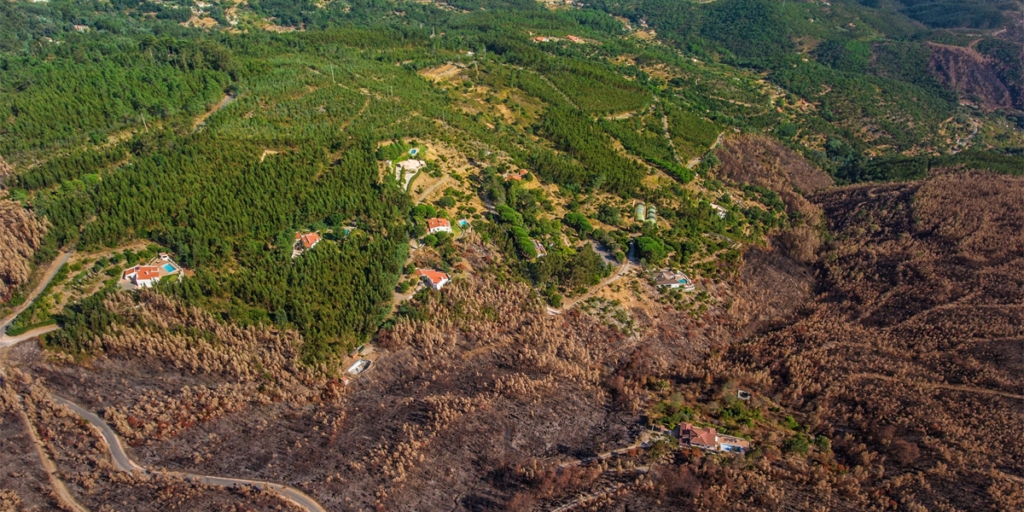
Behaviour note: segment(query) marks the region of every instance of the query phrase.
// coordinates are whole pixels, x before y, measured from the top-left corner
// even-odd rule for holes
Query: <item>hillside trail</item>
[[[21,398],[19,395],[16,405],[17,411],[31,439],[41,464],[47,475],[53,492],[62,509],[77,512],[90,512],[88,508],[83,505],[70,493],[65,484],[59,477],[58,469],[54,461],[47,453],[43,443],[21,404]]]
[[[205,121],[211,116],[218,111],[236,99],[234,95],[230,94],[226,94],[211,110],[200,115],[194,120],[193,131],[197,130],[201,126],[205,125]]]
[[[579,495],[578,497],[569,502],[554,508],[549,512],[566,512],[584,504],[604,497],[614,493],[627,486],[636,485],[637,482],[627,483],[629,482],[621,482],[610,485],[602,490]],[[650,473],[650,466],[641,466],[631,470],[636,474],[641,476]]]
[[[993,395],[1020,400],[1024,400],[1024,395],[989,389],[970,386],[908,380],[876,373],[864,372],[849,375],[849,379],[857,379],[861,378],[885,380],[921,387],[927,389],[943,389]]]
[[[367,92],[363,94],[366,96],[363,104],[359,111],[353,116],[344,122],[342,126],[339,129],[339,131],[344,132],[350,126],[353,121],[361,116],[366,111],[370,104],[371,100],[371,95]]]
[[[570,97],[559,88],[544,75],[531,69],[528,69],[520,66],[516,66],[515,69],[527,72],[535,75],[551,87],[555,91],[571,106],[576,110],[581,110]]]
[[[696,166],[703,162],[703,157],[695,157],[688,161],[686,165],[687,169],[692,169]],[[710,146],[709,151],[714,150],[721,142],[723,138],[725,132],[724,131],[719,134],[714,143]]]
[[[678,165],[682,165],[682,163],[669,131],[669,122],[666,114],[664,108],[661,108],[662,118],[663,135],[671,149],[675,161]],[[660,105],[660,99],[656,95],[653,100]]]
[[[121,471],[127,472],[140,471],[148,474],[157,473],[181,477],[188,480],[194,480],[206,485],[229,487],[240,485],[247,485],[262,489],[275,491],[287,500],[310,512],[326,512],[315,500],[304,493],[292,487],[264,481],[203,475],[186,472],[170,472],[141,466],[133,461],[124,450],[119,438],[109,425],[96,414],[68,400],[57,395],[51,394],[52,399],[57,403],[66,407],[76,414],[84,419],[101,434],[109,449],[115,466]]]
[[[567,302],[562,305],[561,309],[555,309],[551,307],[546,307],[547,313],[551,315],[557,315],[562,313],[573,307],[577,304],[592,297],[599,291],[622,277],[626,272],[632,268],[633,250],[633,243],[630,246],[630,252],[626,259],[615,274],[606,278],[589,290],[583,295]]]
[[[65,264],[74,252],[74,250],[60,252],[57,258],[52,262],[46,271],[43,278],[37,285],[23,303],[19,306],[15,307],[14,311],[0,322],[0,332],[5,332],[9,324],[23,311],[28,308],[49,284],[63,264]]]
[[[414,200],[414,204],[419,204],[432,194],[435,190],[443,184],[446,184],[450,178],[447,174],[444,177],[434,184],[427,189]]]

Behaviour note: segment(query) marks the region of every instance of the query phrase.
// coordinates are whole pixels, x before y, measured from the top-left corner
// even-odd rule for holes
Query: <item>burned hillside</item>
[[[703,314],[690,315],[655,300],[637,300],[627,307],[636,327],[627,333],[578,308],[550,315],[528,285],[491,274],[500,257],[472,236],[457,243],[469,272],[438,292],[420,292],[373,340],[382,355],[365,374],[353,378],[335,361],[311,368],[299,362],[302,337],[294,331],[257,326],[239,327],[156,291],[110,295],[90,314],[105,327],[89,338],[52,336],[50,350],[22,343],[8,357],[25,375],[16,390],[50,412],[34,420],[70,438],[56,450],[84,442],[60,408],[48,403],[40,390],[47,389],[101,412],[125,442],[133,461],[171,470],[273,481],[302,489],[328,510],[536,510],[576,506],[597,510],[672,509],[725,510],[934,508],[1003,510],[1021,502],[1013,475],[1024,454],[1013,433],[1020,430],[1022,313],[1022,180],[952,169],[917,183],[830,188],[820,176],[795,176],[788,150],[745,139],[727,143],[723,178],[747,180],[778,191],[789,210],[805,212],[807,246],[783,237],[767,247],[746,249],[740,273],[729,280],[700,282],[716,300]],[[661,433],[687,421],[750,440],[752,451],[734,456],[681,447]],[[70,471],[78,492],[108,493],[83,466]],[[120,491],[119,500],[146,502],[149,491],[179,485],[168,481]],[[632,281],[637,298],[657,293],[644,279]],[[92,449],[93,464],[103,467],[103,452]],[[210,495],[211,503],[229,503],[228,496]]]
[[[571,489],[585,490],[602,472],[557,470],[559,465],[634,443],[649,399],[648,376],[675,372],[754,329],[789,313],[810,294],[811,275],[776,249],[752,251],[744,275],[759,278],[715,285],[714,291],[730,300],[697,318],[658,308],[633,311],[641,329],[631,337],[576,310],[552,317],[539,306],[526,285],[496,281],[485,274],[460,280],[439,294],[424,294],[394,325],[382,331],[375,343],[385,353],[367,374],[345,386],[340,375],[296,364],[298,340],[293,332],[230,326],[154,292],[109,297],[103,307],[116,317],[108,331],[82,345],[79,361],[28,345],[19,346],[10,356],[19,366],[28,368],[50,389],[103,413],[140,463],[176,470],[270,480],[293,485],[310,493],[328,509],[351,510],[378,505],[390,509],[438,509],[456,501],[468,508],[501,508],[512,501],[538,504],[557,500]]]
[[[808,437],[824,436],[821,453],[834,453],[833,463],[788,454],[784,443],[761,445],[765,459],[755,461],[755,476],[715,459],[690,458],[660,472],[647,491],[614,500],[601,509],[653,509],[674,504],[695,503],[700,510],[769,510],[782,499],[802,510],[823,506],[839,510],[891,509],[1010,510],[1022,504],[1018,473],[1024,454],[1021,441],[1024,362],[1020,356],[1024,335],[1024,239],[1019,224],[1024,215],[1024,184],[1019,178],[953,171],[919,184],[859,186],[821,193],[812,198],[823,206],[835,237],[820,253],[819,273],[824,290],[802,318],[789,326],[745,342],[707,360],[690,375],[675,375],[682,393],[697,396],[719,393],[724,386],[740,386],[792,412]],[[756,487],[765,460],[785,459],[789,474],[772,474],[772,485]],[[715,377],[695,384],[703,369]]]

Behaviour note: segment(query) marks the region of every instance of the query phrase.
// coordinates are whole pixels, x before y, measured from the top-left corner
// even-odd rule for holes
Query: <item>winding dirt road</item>
[[[60,252],[58,257],[52,262],[47,270],[43,280],[37,285],[26,299],[23,304],[15,308],[14,311],[0,322],[0,332],[5,332],[9,324],[23,311],[32,304],[35,300],[50,283],[62,265],[66,263],[74,251]]]
[[[962,385],[957,385],[940,383],[912,381],[875,373],[858,373],[850,375],[850,379],[872,379],[885,380],[897,382],[912,386],[917,386],[926,389],[942,389],[975,393],[995,395],[1018,400],[1024,400],[1024,395],[1015,394],[1003,391]]]
[[[251,486],[261,489],[267,489],[275,491],[288,500],[310,512],[326,512],[323,508],[312,498],[295,488],[270,482],[233,478],[202,475],[184,472],[166,472],[165,474],[177,475],[189,480],[197,481],[203,484],[228,487],[239,486]],[[113,461],[118,469],[125,472],[140,471],[147,473],[157,471],[137,464],[128,456],[115,432],[111,429],[109,425],[96,414],[68,400],[56,395],[51,395],[53,400],[57,403],[63,405],[83,418],[99,431],[109,447]]]
[[[229,94],[225,94],[223,98],[210,110],[198,116],[194,121],[193,131],[195,131],[201,126],[205,126],[205,123],[208,118],[221,109],[235,100],[236,96]]]
[[[449,179],[450,179],[448,175],[446,175],[437,182],[432,185],[422,193],[418,197],[413,200],[416,205],[421,203],[442,185],[448,183]]]
[[[44,334],[58,330],[61,328],[58,324],[54,324],[36,328],[16,336],[0,335],[0,348],[11,346],[23,341],[40,336]]]
[[[674,160],[678,165],[682,165],[682,163],[670,134],[669,127],[669,122],[667,116],[663,107],[661,106],[663,131],[663,135],[671,149]],[[660,99],[656,95],[653,100],[660,105]]]
[[[624,275],[632,266],[631,262],[634,254],[634,244],[630,243],[630,251],[625,261],[619,268],[615,274],[605,279],[590,289],[583,295],[567,302],[559,309],[555,309],[549,306],[546,307],[546,310],[549,315],[558,315],[573,307],[580,302],[584,301],[592,297],[599,291],[606,286],[614,282]]]

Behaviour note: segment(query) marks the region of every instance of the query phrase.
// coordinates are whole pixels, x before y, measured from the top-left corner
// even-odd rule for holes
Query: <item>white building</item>
[[[428,269],[416,269],[416,275],[422,279],[432,288],[435,290],[439,290],[450,281],[450,276],[447,274],[439,271]]]
[[[711,208],[715,210],[718,216],[723,219],[725,218],[727,214],[727,210],[723,207],[719,205],[715,204],[710,204]]]
[[[427,230],[428,234],[431,234],[439,232],[443,232],[452,233],[453,231],[450,223],[447,219],[437,218],[427,219]]]
[[[160,271],[158,267],[154,266],[143,266],[139,265],[123,270],[122,279],[130,280],[135,285],[139,287],[151,287],[154,282],[160,280]]]
[[[668,270],[663,270],[654,276],[656,286],[660,288],[666,288],[673,289],[682,288],[686,291],[694,290],[695,288],[692,282],[686,275],[681,272],[675,272]]]

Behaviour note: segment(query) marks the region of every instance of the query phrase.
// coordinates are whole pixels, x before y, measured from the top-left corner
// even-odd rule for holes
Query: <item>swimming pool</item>
[[[162,267],[164,271],[168,273],[172,273],[176,271],[177,270],[175,266],[171,264],[167,263],[169,264],[164,264]]]
[[[416,156],[418,154],[419,150],[418,148],[413,148],[409,150],[409,154],[412,156]]]

